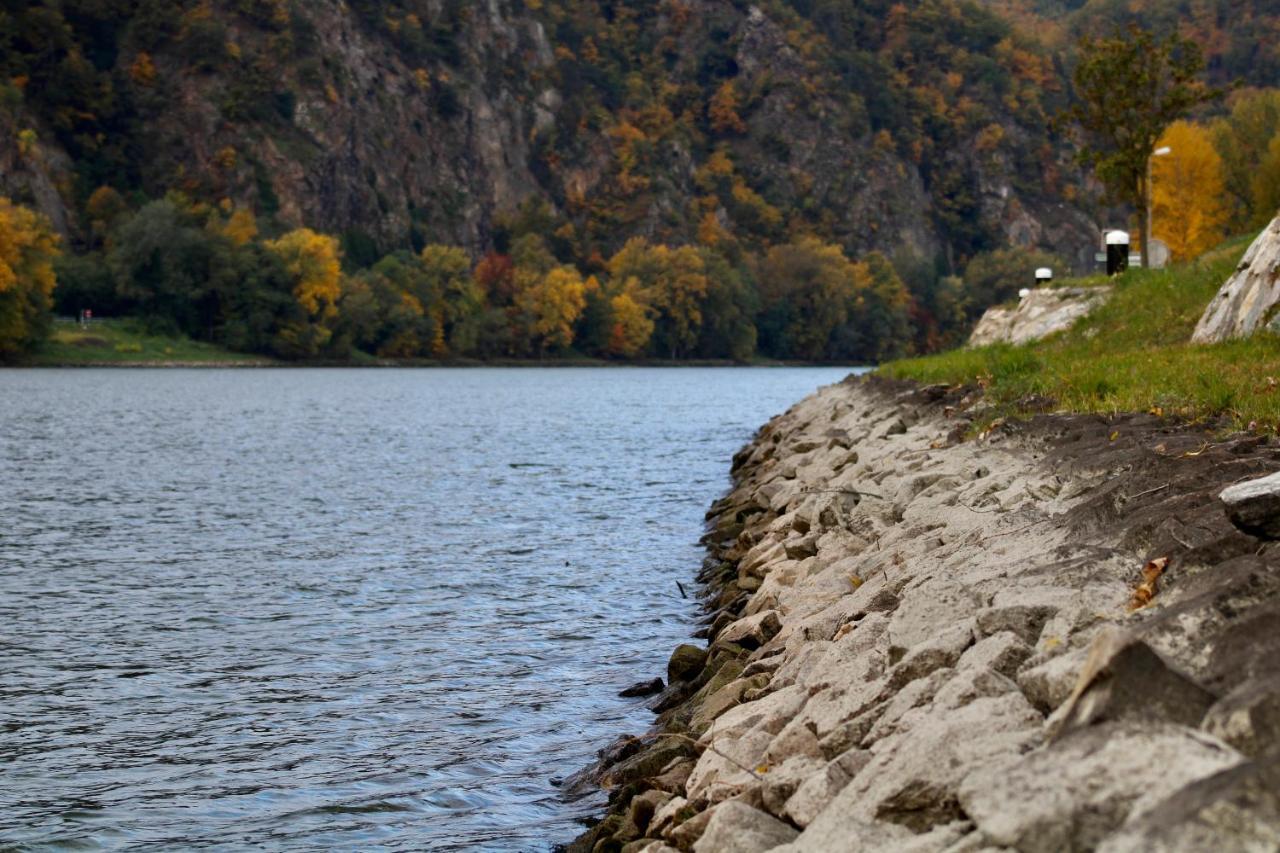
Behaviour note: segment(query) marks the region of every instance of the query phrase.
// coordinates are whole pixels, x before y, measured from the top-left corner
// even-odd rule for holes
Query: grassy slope
[[[127,321],[103,319],[94,321],[89,329],[81,329],[72,322],[60,319],[56,322],[49,340],[29,361],[36,365],[149,364],[184,363],[267,363],[267,358],[232,352],[213,345],[184,338],[172,338],[145,334]]]
[[[1189,338],[1206,305],[1233,270],[1252,238],[1241,238],[1227,243],[1194,262],[1162,271],[1133,270],[1115,279],[1115,292],[1108,303],[1068,331],[1025,346],[999,345],[889,363],[879,370],[885,375],[931,383],[982,384],[996,409],[992,416],[1020,414],[1027,407],[1019,403],[1034,394],[1051,398],[1061,410],[1105,413],[1152,410],[1193,419],[1227,416],[1239,427],[1254,422],[1273,429],[1280,425],[1280,338],[1265,335],[1211,346],[1190,345]]]

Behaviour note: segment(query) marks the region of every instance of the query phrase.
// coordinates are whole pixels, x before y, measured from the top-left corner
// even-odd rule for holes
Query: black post
[[[1128,267],[1130,244],[1129,236],[1125,231],[1109,231],[1106,236],[1107,266],[1107,275],[1112,276],[1125,272]]]

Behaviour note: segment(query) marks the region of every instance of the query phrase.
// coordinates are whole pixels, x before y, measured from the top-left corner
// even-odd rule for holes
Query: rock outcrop
[[[1199,432],[1148,416],[1041,416],[1026,424],[1000,426],[966,441],[978,392],[853,379],[808,398],[772,422],[734,459],[735,488],[710,512],[705,584],[707,656],[681,650],[653,733],[630,741],[625,760],[594,775],[613,788],[611,816],[569,849],[717,853],[749,851],[1273,849],[1280,834],[1280,803],[1269,787],[1280,758],[1280,546],[1234,527],[1216,498],[1226,485],[1280,470],[1280,449],[1254,436],[1204,445]],[[650,776],[625,772],[647,761]]]
[[[1193,342],[1210,343],[1249,336],[1263,330],[1280,334],[1280,321],[1276,307],[1280,299],[1280,217],[1277,217],[1259,236],[1244,255],[1236,271],[1210,302],[1197,325],[1192,337]]]
[[[987,310],[975,328],[969,340],[969,346],[982,346],[997,343],[1023,344],[1038,340],[1057,332],[1066,330],[1109,297],[1110,289],[1105,287],[1036,288],[1020,299],[1016,307],[995,306]]]
[[[292,4],[220,0],[161,15],[137,4],[77,11],[39,26],[67,32],[31,59],[48,76],[59,65],[103,64],[100,78],[34,76],[29,88],[72,89],[53,98],[20,96],[5,77],[0,90],[0,194],[43,211],[74,243],[91,235],[93,224],[79,199],[103,184],[155,198],[173,189],[214,204],[226,199],[288,226],[305,225],[387,250],[443,241],[479,254],[503,241],[512,228],[557,216],[558,240],[606,255],[635,235],[677,244],[697,242],[706,215],[739,238],[776,232],[787,216],[855,253],[911,251],[923,260],[976,241],[1002,245],[1078,247],[1071,265],[1085,269],[1097,231],[1083,205],[1069,202],[1049,183],[1026,180],[1028,167],[1072,174],[1072,151],[1046,135],[1029,94],[1017,111],[1003,106],[1004,86],[970,74],[955,94],[988,113],[982,122],[960,121],[937,136],[906,137],[882,122],[920,83],[905,72],[897,95],[877,75],[832,73],[847,45],[810,36],[827,16],[797,8],[702,0],[622,6],[557,2],[352,2],[320,0]],[[994,36],[999,20],[972,9],[947,13],[970,24],[980,42]],[[709,102],[728,83],[736,93],[723,130],[708,121]],[[902,54],[876,27],[868,27],[862,56]],[[75,100],[110,84],[114,95],[91,109]],[[926,58],[930,80],[953,54],[949,49]],[[990,69],[996,77],[1013,72],[1004,58]],[[953,30],[940,24],[932,35],[945,41]],[[976,49],[967,35],[956,60]]]

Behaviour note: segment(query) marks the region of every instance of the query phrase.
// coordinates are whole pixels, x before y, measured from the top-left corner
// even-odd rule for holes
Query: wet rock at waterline
[[[769,423],[736,458],[734,487],[708,517],[710,557],[700,579],[707,608],[706,648],[683,646],[674,655],[653,738],[619,764],[630,767],[645,754],[663,771],[619,784],[608,770],[596,780],[614,787],[612,816],[578,841],[573,850],[792,851],[1140,849],[1148,836],[1162,849],[1190,849],[1152,816],[1169,814],[1200,847],[1234,849],[1280,837],[1276,799],[1262,792],[1280,744],[1280,650],[1280,544],[1270,545],[1261,522],[1237,528],[1216,499],[1231,482],[1275,470],[1280,451],[1266,442],[1226,440],[1191,458],[1151,452],[1155,444],[1200,443],[1150,416],[1046,416],[1002,428],[992,439],[952,440],[974,400],[960,391],[860,379],[822,390]],[[635,799],[657,790],[662,802],[647,825],[628,819]]]

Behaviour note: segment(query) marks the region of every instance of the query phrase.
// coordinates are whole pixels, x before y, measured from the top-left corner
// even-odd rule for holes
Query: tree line
[[[0,207],[0,352],[11,358],[39,347],[53,313],[136,317],[153,333],[180,334],[233,349],[288,359],[349,359],[358,352],[391,359],[522,359],[579,356],[613,359],[779,359],[874,362],[910,349],[912,297],[892,263],[880,254],[850,260],[841,248],[809,236],[755,253],[702,246],[667,246],[636,237],[589,271],[557,258],[543,233],[513,231],[503,234],[502,245],[473,261],[461,247],[435,244],[394,252],[363,268],[345,265],[339,239],[304,228],[268,236],[250,210],[196,202],[175,193],[132,210],[121,194],[104,187],[87,204],[94,247],[85,253],[62,255],[47,220],[5,199]]]

